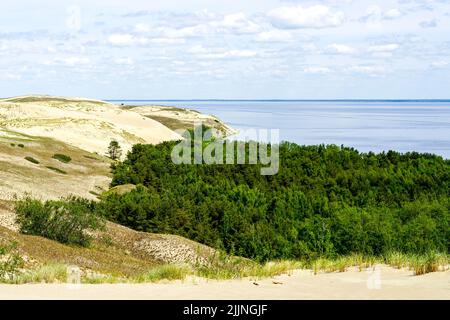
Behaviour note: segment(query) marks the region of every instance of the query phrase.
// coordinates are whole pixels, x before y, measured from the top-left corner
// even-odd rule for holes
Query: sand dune
[[[124,150],[124,155],[135,143],[159,143],[164,141],[180,139],[180,136],[159,122],[131,111],[123,109],[117,105],[95,100],[76,98],[67,98],[44,96],[25,96],[0,100],[0,128],[33,136],[47,137],[58,140],[87,151],[102,154],[106,153],[109,142],[114,139],[118,141]]]

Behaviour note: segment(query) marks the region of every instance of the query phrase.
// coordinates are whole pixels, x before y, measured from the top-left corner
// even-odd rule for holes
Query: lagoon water
[[[344,101],[267,100],[246,100],[242,101],[232,100],[174,100],[162,101],[125,100],[113,102],[131,105],[162,105],[192,108],[201,112],[215,115],[233,127],[240,129],[279,129],[281,140],[291,141],[300,144],[332,144],[350,146],[364,152],[371,151],[377,152],[391,150],[403,152],[412,151],[434,153],[450,159],[450,100],[406,101],[408,100],[358,101],[354,100]]]

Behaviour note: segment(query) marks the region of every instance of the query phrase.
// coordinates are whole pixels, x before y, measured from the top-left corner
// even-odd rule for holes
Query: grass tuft
[[[162,280],[183,280],[189,275],[193,273],[193,270],[189,266],[181,265],[173,265],[167,264],[153,268],[147,272],[136,277],[132,282],[156,282]]]

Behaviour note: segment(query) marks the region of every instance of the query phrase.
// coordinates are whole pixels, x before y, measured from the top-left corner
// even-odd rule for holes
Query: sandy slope
[[[124,155],[135,143],[159,143],[163,141],[179,139],[180,136],[159,122],[134,112],[122,109],[117,105],[99,101],[76,98],[68,98],[39,96],[13,98],[0,100],[0,127],[9,130],[33,136],[47,137],[58,140],[87,151],[102,154],[106,153],[109,142],[113,139],[118,140],[124,151]]]
[[[386,266],[378,266],[375,272],[371,270],[359,271],[355,269],[342,273],[322,273],[314,276],[311,271],[303,270],[296,271],[291,275],[284,275],[271,279],[258,280],[256,286],[252,279],[221,281],[207,281],[203,279],[190,279],[180,282],[149,284],[110,284],[73,286],[62,284],[0,285],[0,299],[450,299],[450,271],[433,273],[414,277],[410,271],[394,269]]]
[[[236,134],[237,130],[229,126],[213,115],[203,114],[195,110],[189,109],[183,109],[175,107],[157,106],[140,106],[138,107],[125,107],[146,117],[148,117],[164,124],[173,130],[191,128],[195,125],[202,124],[208,127],[213,128],[219,131],[222,136],[230,136]]]

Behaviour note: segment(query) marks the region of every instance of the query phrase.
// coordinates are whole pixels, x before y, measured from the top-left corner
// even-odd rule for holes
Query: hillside
[[[45,96],[24,96],[14,98],[0,99],[0,246],[12,241],[17,243],[19,252],[26,262],[26,268],[33,268],[53,263],[76,265],[89,272],[112,273],[118,276],[128,276],[137,274],[155,266],[171,263],[191,263],[205,260],[203,256],[211,250],[192,241],[177,236],[142,233],[111,223],[107,224],[106,230],[96,234],[92,248],[77,248],[40,237],[19,234],[15,223],[14,202],[26,195],[43,200],[56,199],[73,195],[97,201],[98,196],[108,190],[112,178],[110,170],[111,160],[105,156],[110,141],[114,139],[118,141],[123,150],[123,156],[135,143],[147,143],[156,144],[163,141],[180,139],[179,135],[163,124],[131,109],[98,100]]]
[[[195,110],[190,109],[166,106],[152,106],[122,106],[122,109],[131,110],[151,119],[158,121],[173,130],[192,128],[195,122],[201,122],[206,126],[218,130],[222,135],[227,136],[233,135],[237,133],[237,130],[229,126],[213,115],[203,114]]]
[[[157,143],[181,138],[172,130],[182,128],[190,128],[195,120],[202,120],[207,125],[214,127],[227,135],[236,131],[213,116],[202,114],[192,110],[168,107],[139,107],[121,106],[102,101],[89,99],[46,96],[24,96],[4,99],[0,99],[0,201],[11,201],[15,195],[27,193],[42,199],[53,199],[72,194],[95,200],[96,195],[107,189],[111,178],[109,172],[110,161],[105,156],[110,140],[117,140],[122,148],[124,156],[135,143]],[[52,158],[54,154],[63,154],[71,157],[71,163],[64,163]],[[38,163],[31,162],[34,158]]]
[[[67,98],[39,96],[27,96],[0,100],[0,127],[4,131],[3,135],[8,135],[7,130],[32,136],[52,138],[87,151],[102,154],[106,152],[109,142],[114,139],[118,141],[125,153],[136,143],[151,143],[155,144],[164,141],[180,139],[179,135],[160,123],[131,111],[125,110],[116,105],[100,101],[75,98]]]

